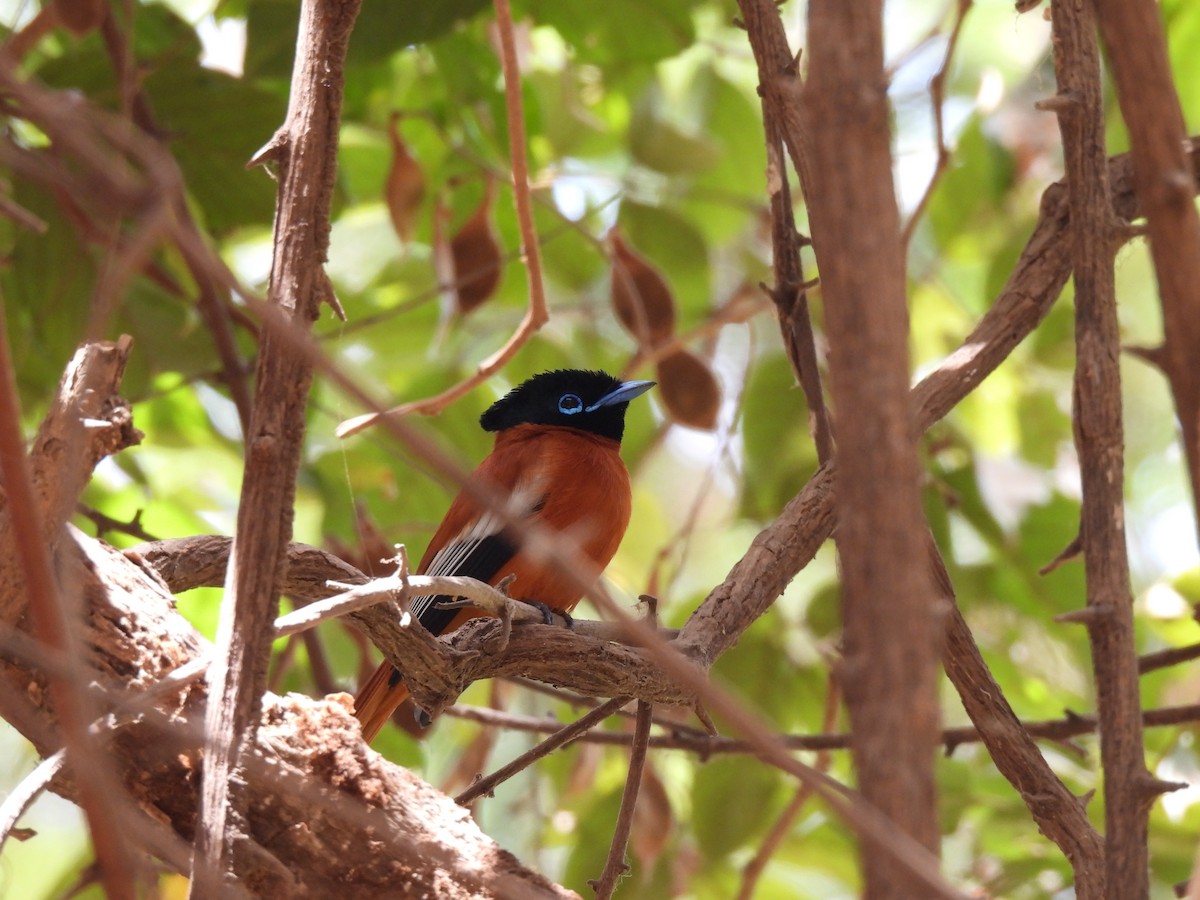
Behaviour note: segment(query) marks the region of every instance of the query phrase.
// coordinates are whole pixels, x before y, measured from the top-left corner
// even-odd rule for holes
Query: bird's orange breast
[[[572,536],[598,571],[604,568],[615,554],[631,516],[631,493],[629,475],[619,453],[619,444],[612,440],[569,428],[522,425],[499,432],[493,452],[482,462],[475,475],[528,504],[527,521]],[[494,585],[509,574],[517,576],[509,591],[516,598],[538,601],[559,610],[571,611],[582,594],[573,581],[527,550],[520,550],[491,580]],[[436,549],[446,545],[480,519],[481,509],[463,493],[454,502],[421,563],[421,572],[429,565]]]

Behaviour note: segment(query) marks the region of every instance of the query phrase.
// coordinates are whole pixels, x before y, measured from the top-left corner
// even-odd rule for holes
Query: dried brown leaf
[[[503,261],[500,246],[490,222],[490,217],[493,189],[490,184],[484,198],[477,209],[450,241],[450,250],[455,277],[453,286],[456,310],[460,315],[466,315],[490,299],[498,288]]]
[[[669,415],[677,423],[703,430],[711,430],[715,427],[721,399],[721,391],[717,379],[704,360],[687,350],[681,348],[662,358],[657,365],[658,390]]]
[[[412,237],[425,194],[425,181],[423,171],[408,149],[400,134],[398,126],[398,116],[393,115],[389,130],[393,153],[385,188],[385,200],[395,229],[401,241],[407,244]]]
[[[623,325],[638,341],[642,347],[651,347],[669,339],[673,334],[676,322],[675,303],[669,287],[660,272],[629,246],[614,227],[609,233],[608,238],[613,251],[613,264],[611,278],[611,295],[614,311]]]

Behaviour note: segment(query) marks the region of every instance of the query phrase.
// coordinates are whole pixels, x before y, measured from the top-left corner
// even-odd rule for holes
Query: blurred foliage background
[[[607,576],[621,596],[656,593],[669,623],[682,621],[817,467],[805,413],[759,281],[771,282],[762,132],[753,61],[729,0],[575,3],[515,0],[529,142],[552,321],[495,380],[419,426],[466,466],[490,448],[476,417],[506,388],[537,371],[570,364],[654,378],[655,367],[612,309],[612,228],[665,279],[674,309],[672,348],[690,353],[696,376],[660,371],[666,389],[691,395],[703,415],[664,405],[664,391],[632,406],[624,452],[635,481],[635,520]],[[329,271],[348,318],[317,323],[323,349],[387,403],[423,398],[455,383],[508,338],[527,303],[509,180],[502,81],[486,2],[366,2],[351,42]],[[1072,317],[1069,290],[1033,337],[923,441],[928,511],[970,625],[1020,717],[1040,720],[1094,709],[1085,629],[1051,620],[1084,602],[1081,564],[1037,574],[1076,535],[1079,486],[1071,433]],[[1032,104],[1054,92],[1047,23],[1039,11],[1017,16],[1010,1],[976,0],[947,73],[944,115],[953,155],[914,234],[909,253],[914,377],[943,359],[990,304],[1029,235],[1042,189],[1062,175],[1056,121]],[[285,111],[299,9],[295,0],[170,0],[116,5],[154,121],[185,173],[192,213],[245,283],[264,291],[270,260],[274,181],[245,161],[270,138]],[[164,251],[123,296],[104,336],[132,333],[137,343],[125,387],[146,442],[101,466],[84,499],[90,508],[160,538],[233,530],[241,467],[240,426],[186,266]],[[748,759],[653,750],[622,897],[735,897],[746,866],[796,787],[787,778]],[[422,549],[453,495],[377,429],[339,441],[336,424],[363,411],[326,384],[315,387],[294,539],[335,549],[362,563],[397,541]],[[1194,642],[1200,581],[1194,524],[1168,391],[1158,373],[1131,356],[1123,362],[1127,439],[1128,532],[1142,652]],[[11,196],[49,224],[42,236],[0,219],[2,286],[31,434],[84,327],[108,253],[69,198],[12,178]],[[586,896],[604,861],[626,769],[626,751],[578,743],[506,784],[476,808],[482,827],[520,858]],[[1070,871],[979,746],[966,745],[939,763],[945,866],[951,880],[1001,898],[1065,897]],[[714,671],[784,733],[819,733],[839,626],[833,549],[827,547]],[[937,163],[928,82],[941,65],[957,4],[943,0],[897,0],[886,7],[901,210],[914,210]],[[1148,730],[1147,763],[1160,776],[1197,785],[1160,800],[1150,823],[1154,897],[1189,874],[1200,820],[1200,766],[1192,726]],[[781,843],[757,886],[756,897],[833,898],[857,895],[854,840],[814,802]],[[90,862],[82,824],[66,801],[47,798],[26,819],[40,836],[0,857],[0,895],[26,898],[63,896]],[[376,743],[382,753],[450,789],[525,750],[535,739],[446,717],[420,745],[391,728]],[[120,95],[102,35],[52,30],[24,59],[27,75],[117,109]],[[281,645],[272,683],[281,691],[352,690],[366,663],[361,642],[335,624],[309,644]],[[485,213],[502,267],[495,289],[464,314],[438,286],[454,236],[493,191]],[[1159,309],[1145,245],[1133,243],[1117,259],[1123,340],[1149,346],[1161,338]],[[1191,132],[1200,131],[1200,3],[1162,0],[1175,73]],[[1095,739],[1043,746],[1056,771],[1078,795],[1099,787]],[[475,684],[462,702],[570,717],[567,704],[511,685]],[[1200,677],[1188,664],[1145,677],[1142,702],[1149,709],[1194,700]],[[0,728],[0,784],[14,785],[36,762],[22,739]],[[210,636],[217,620],[217,591],[181,596],[179,607]],[[0,22],[16,31],[39,13],[31,0],[3,0]],[[794,47],[805,47],[802,3],[780,8]],[[31,147],[46,139],[25,122],[5,118],[9,135]],[[1110,104],[1110,153],[1128,147],[1115,102]],[[952,689],[945,690],[945,723],[967,722]],[[849,754],[833,754],[830,773],[850,781]],[[237,328],[240,352],[253,358],[253,332]],[[715,374],[719,399],[703,391],[703,368]],[[139,538],[110,528],[104,538],[128,546]],[[1101,794],[1089,810],[1102,825]]]

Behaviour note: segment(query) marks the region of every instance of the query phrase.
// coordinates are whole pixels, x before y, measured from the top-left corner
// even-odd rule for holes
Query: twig
[[[512,677],[505,679],[513,684],[555,699],[576,708],[582,707],[589,709],[594,708],[602,702],[596,698],[574,693],[552,685],[519,677]],[[708,736],[709,732],[704,730],[656,713],[653,722],[673,733],[681,733]],[[631,719],[636,716],[636,710],[630,711],[623,709],[618,711],[617,716]],[[475,710],[479,707],[458,706],[457,709]],[[471,718],[469,714],[464,718]]]
[[[630,697],[619,697],[610,700],[588,713],[573,723],[561,729],[552,736],[488,776],[479,779],[455,798],[456,803],[464,806],[481,796],[490,795],[495,787],[555,750],[577,738],[611,715],[630,701]]]
[[[144,530],[141,523],[142,509],[138,509],[131,520],[127,522],[113,518],[83,503],[77,503],[77,511],[95,525],[97,530],[97,537],[103,537],[105,533],[116,532],[135,537],[143,541],[152,542],[158,539]]]
[[[937,186],[948,167],[950,153],[946,143],[944,120],[944,94],[946,77],[968,12],[973,4],[973,0],[957,0],[957,13],[941,64],[930,82],[930,98],[934,119],[937,147],[937,157],[934,171],[924,192],[904,226],[901,239],[904,247],[908,248],[916,228]]]
[[[599,879],[589,882],[596,892],[597,900],[609,900],[616,888],[619,878],[630,869],[624,861],[635,812],[645,764],[652,713],[652,704],[639,700],[627,776],[623,790],[619,812],[607,859]]]
[[[1166,649],[1142,655],[1138,659],[1138,668],[1139,674],[1144,674],[1181,663],[1200,658],[1200,644],[1192,644],[1187,646]]]
[[[37,799],[64,768],[66,757],[65,751],[61,750],[42,760],[37,767],[12,790],[0,805],[0,854],[8,838],[13,834],[16,824],[32,804]]]
[[[772,251],[775,286],[768,292],[775,304],[785,351],[806,399],[810,416],[810,428],[821,464],[831,459],[833,449],[833,436],[822,387],[807,294],[810,284],[805,280],[800,253],[802,242],[795,226],[792,198],[783,151],[786,143],[798,176],[802,196],[810,197],[813,188],[808,161],[808,136],[798,122],[798,104],[779,87],[784,81],[793,89],[800,85],[799,58],[790,52],[774,4],[761,0],[741,0],[738,5],[744,19],[759,75],[765,136],[767,185],[772,217]]]
[[[508,362],[549,319],[541,270],[539,245],[533,218],[520,73],[515,46],[510,0],[494,0],[502,70],[504,75],[508,133],[511,156],[514,199],[528,274],[530,300],[526,313],[516,331],[500,349],[479,363],[472,375],[445,391],[433,397],[400,405],[388,411],[385,416],[401,416],[413,413],[435,414],[483,382]],[[340,437],[347,437],[378,421],[379,414],[369,413],[342,423],[335,432]]]
[[[757,754],[756,745],[747,740],[679,730],[669,734],[654,734],[649,739],[650,748],[693,752],[702,758],[722,754]],[[448,714],[487,726],[536,733],[553,733],[563,726],[557,719],[533,717],[466,705],[456,705]],[[1081,736],[1094,734],[1097,728],[1096,716],[1072,713],[1060,719],[1017,722],[1019,728],[1031,738],[1061,743]],[[849,749],[851,736],[847,733],[799,734],[776,734],[773,739],[788,750],[814,752]],[[1172,727],[1200,722],[1200,704],[1144,710],[1143,727]],[[940,735],[940,743],[949,756],[960,746],[984,741],[979,729],[973,726],[944,729]],[[578,742],[609,746],[628,746],[632,740],[628,732],[594,731],[577,738]]]
[[[831,459],[834,451],[832,428],[822,386],[814,333],[808,306],[809,283],[805,280],[801,256],[801,240],[795,224],[792,196],[788,180],[779,115],[769,92],[764,91],[762,104],[766,137],[767,177],[772,217],[772,249],[775,284],[770,293],[776,308],[784,349],[807,401],[811,430],[819,462],[823,464]],[[811,191],[811,186],[803,186],[802,191]]]

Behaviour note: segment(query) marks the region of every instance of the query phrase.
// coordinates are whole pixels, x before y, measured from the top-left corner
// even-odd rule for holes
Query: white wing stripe
[[[492,513],[485,513],[436,554],[425,572],[430,575],[452,575],[469,555],[487,538],[502,533],[502,524],[499,517]],[[540,483],[526,483],[517,486],[510,495],[508,506],[518,517],[530,517],[542,499],[542,492]],[[411,599],[409,606],[411,615],[419,618],[431,606],[434,595],[423,595]]]

